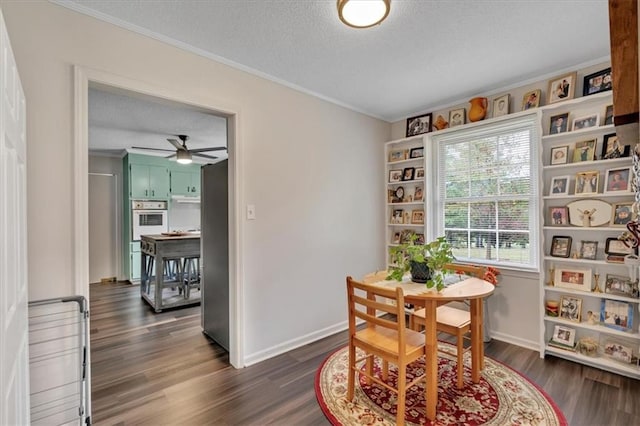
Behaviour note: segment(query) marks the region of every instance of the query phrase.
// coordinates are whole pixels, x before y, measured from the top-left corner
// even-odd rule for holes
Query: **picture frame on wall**
[[[633,313],[634,311],[632,303],[606,299],[602,299],[601,302],[600,321],[604,326],[623,331],[627,331],[633,329]]]
[[[605,342],[603,350],[604,355],[614,360],[625,363],[632,363],[634,358],[633,354],[633,350],[631,346],[627,346],[627,344],[622,344],[617,341],[610,341]]]
[[[406,158],[406,150],[392,150],[390,151],[389,152],[389,162],[393,162],[405,160]]]
[[[573,157],[573,162],[593,161],[595,158],[595,152],[597,143],[597,139],[592,139],[588,140],[580,141],[575,143]]]
[[[402,181],[403,173],[403,171],[398,169],[399,170],[390,170],[389,173],[389,183],[393,183]]]
[[[577,172],[576,176],[575,193],[576,195],[583,194],[594,194],[598,193],[599,181],[600,176],[599,171],[596,170],[592,171]]]
[[[627,223],[631,222],[632,216],[632,202],[622,202],[618,203],[613,203],[612,210],[612,215],[610,223],[610,226],[617,227],[626,227]]]
[[[416,185],[414,188],[413,201],[415,202],[422,201],[424,196],[423,191],[423,186],[421,185]]]
[[[597,253],[598,241],[585,241],[581,241],[580,254],[580,258],[584,259],[595,260]]]
[[[565,206],[559,206],[557,207],[549,207],[549,212],[551,220],[551,224],[555,226],[569,225],[569,208]]]
[[[555,286],[565,288],[581,291],[590,292],[591,290],[592,273],[591,269],[574,269],[557,267],[555,270],[554,283]]]
[[[420,209],[416,209],[418,210],[413,210],[411,216],[411,224],[424,224],[424,210]]]
[[[409,157],[410,159],[421,158],[424,156],[424,149],[423,147],[419,147],[417,148],[413,148],[410,150]]]
[[[550,165],[566,164],[568,160],[569,145],[560,146],[552,147],[550,151]]]
[[[496,98],[493,101],[493,116],[494,118],[510,114],[509,113],[509,108],[510,96],[511,95],[507,94]]]
[[[637,249],[633,248],[633,246],[627,245],[621,240],[617,238],[607,238],[605,244],[605,248],[604,250],[606,254],[611,255],[621,256],[632,255],[637,254]]]
[[[456,126],[463,125],[466,123],[466,109],[464,108],[458,108],[460,109],[451,110],[449,113],[449,127],[451,128]]]
[[[606,91],[612,90],[612,71],[611,67],[610,67],[603,70],[584,76],[583,92],[583,96],[587,96]]]
[[[550,79],[548,83],[547,98],[548,96],[547,104],[551,104],[567,100],[574,98],[577,75],[577,71],[563,75]]]
[[[556,176],[551,178],[549,194],[551,196],[566,196],[569,192],[570,176]]]
[[[523,95],[522,106],[522,111],[526,110],[539,107],[540,100],[541,94],[541,90],[537,89],[528,92]]]
[[[426,133],[431,132],[432,117],[432,113],[411,117],[407,119],[406,130],[406,137],[414,136]]]
[[[420,179],[424,179],[424,168],[422,167],[416,167],[415,170],[414,179],[416,180]]]
[[[605,116],[604,125],[613,125],[614,123],[614,116],[613,105],[607,105],[605,109]]]
[[[553,236],[551,245],[550,256],[557,257],[568,258],[571,252],[572,238],[568,236]]]
[[[599,113],[595,113],[587,116],[578,117],[573,120],[572,127],[572,131],[590,128],[599,126]]]
[[[624,157],[628,157],[630,154],[630,145],[621,145],[618,137],[616,133],[612,133],[603,136],[603,142],[602,151],[601,155],[602,159],[612,159]]]
[[[415,168],[413,167],[406,167],[408,168],[404,168],[402,175],[402,181],[409,181],[414,179],[414,174]]]
[[[620,167],[622,168],[610,169],[605,172],[605,182],[604,191],[605,193],[622,192],[630,192],[632,175],[631,167]]]
[[[560,301],[560,308],[559,317],[569,321],[578,322],[578,324],[581,320],[582,302],[581,298],[566,295],[562,295]]]
[[[550,118],[550,126],[549,133],[550,135],[563,133],[568,131],[568,122],[569,112],[555,115]]]

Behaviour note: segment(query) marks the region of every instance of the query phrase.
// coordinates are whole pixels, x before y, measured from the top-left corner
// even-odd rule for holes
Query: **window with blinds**
[[[540,144],[537,115],[533,114],[466,129],[433,136],[436,172],[434,176],[436,187],[436,201],[433,213],[437,235],[444,235],[454,248],[454,254],[458,260],[531,269],[537,269],[539,248],[539,225],[538,148]]]

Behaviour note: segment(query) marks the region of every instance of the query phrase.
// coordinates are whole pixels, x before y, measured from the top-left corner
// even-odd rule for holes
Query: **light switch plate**
[[[250,220],[255,220],[256,218],[255,205],[251,204],[252,205],[247,205],[247,219]]]

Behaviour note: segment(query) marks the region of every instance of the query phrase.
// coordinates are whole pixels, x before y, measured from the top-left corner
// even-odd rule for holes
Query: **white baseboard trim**
[[[538,352],[540,351],[539,342],[535,341],[531,341],[507,334],[502,333],[494,331],[491,331],[490,334],[491,338],[511,344],[518,346]]]
[[[321,339],[345,330],[348,329],[348,322],[346,321],[334,325],[282,343],[255,353],[246,355],[244,358],[244,367],[249,366],[284,353],[305,345],[309,344]]]

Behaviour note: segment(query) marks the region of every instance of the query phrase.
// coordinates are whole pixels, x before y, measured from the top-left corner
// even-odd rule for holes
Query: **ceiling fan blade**
[[[202,152],[213,151],[227,150],[227,147],[212,147],[208,148],[190,149],[189,148],[189,152],[194,153]]]
[[[185,148],[178,140],[174,139],[167,139],[168,143],[169,142],[177,148],[175,149],[185,149]]]
[[[189,151],[193,154],[192,155],[209,159],[218,159],[218,157],[210,156],[205,154],[193,153],[193,151]]]
[[[176,156],[176,155],[175,151],[174,153],[170,155],[165,157],[166,158],[172,158]]]
[[[130,147],[133,149],[150,150],[159,151],[174,152],[174,150],[170,150],[166,149],[157,148],[141,147],[134,146]]]

